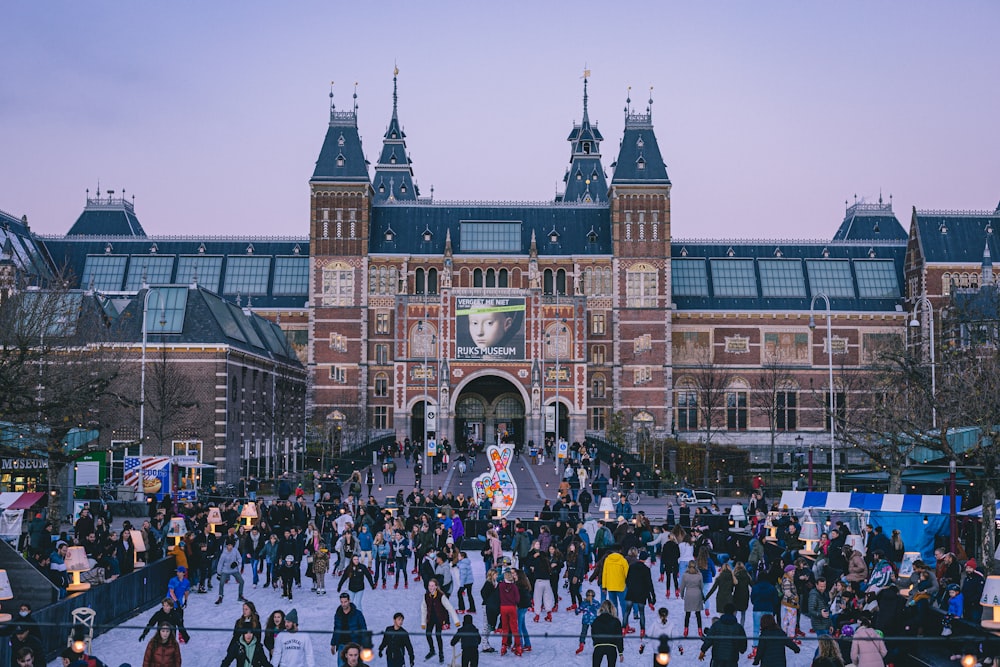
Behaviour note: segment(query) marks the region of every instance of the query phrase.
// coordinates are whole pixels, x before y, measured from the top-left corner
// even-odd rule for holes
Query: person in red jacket
[[[517,607],[520,597],[520,593],[512,569],[508,568],[504,570],[504,580],[499,584],[500,610],[500,619],[502,631],[502,639],[501,656],[506,654],[510,645],[510,636],[513,635],[514,647],[514,653],[519,656],[523,653],[517,618]]]

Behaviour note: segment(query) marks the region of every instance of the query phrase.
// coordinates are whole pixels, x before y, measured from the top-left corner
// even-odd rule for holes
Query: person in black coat
[[[180,634],[185,643],[190,641],[190,636],[187,632],[183,622],[183,616],[181,612],[175,608],[174,601],[168,597],[162,600],[161,605],[161,609],[154,613],[147,623],[139,638],[140,642],[144,641],[148,633],[155,628],[158,627],[160,622],[165,622],[179,629]]]
[[[795,653],[799,653],[801,649],[792,638],[788,637],[778,625],[773,615],[767,614],[760,619],[760,635],[758,647],[753,650],[749,656],[753,658],[753,665],[760,665],[764,667],[786,667],[786,648],[790,648]]]
[[[651,571],[644,561],[637,560],[629,565],[626,580],[625,598],[626,602],[625,613],[625,630],[627,634],[635,631],[628,624],[633,608],[637,609],[640,622],[641,636],[645,637],[646,620],[645,611],[645,604],[656,605],[656,596],[652,580]],[[633,548],[627,553],[630,558],[638,555],[637,549]]]
[[[737,667],[740,655],[747,650],[747,637],[744,629],[738,622],[735,616],[735,605],[727,602],[722,616],[706,631],[704,640],[700,650],[699,659],[703,661],[708,650],[712,650],[711,667]]]
[[[616,616],[614,605],[609,599],[601,604],[598,615],[591,626],[591,636],[594,648],[594,652],[592,661],[593,667],[599,667],[606,657],[608,661],[608,667],[614,667],[616,656],[620,662],[624,662],[623,648],[622,625]]]
[[[271,667],[265,648],[262,644],[257,633],[249,630],[234,637],[231,641],[220,667],[227,667],[235,662],[235,667],[244,667],[248,664],[252,667]]]
[[[478,648],[481,641],[481,636],[479,631],[474,624],[474,617],[470,614],[466,614],[463,619],[463,623],[451,640],[451,645],[454,646],[460,642],[462,652],[461,663],[461,667],[478,667],[479,661],[479,652]]]
[[[378,648],[378,654],[380,658],[386,653],[387,667],[404,667],[405,655],[409,653],[409,666],[413,667],[415,658],[414,651],[408,632],[402,626],[404,615],[398,611],[393,617],[393,625],[385,628],[382,640]]]

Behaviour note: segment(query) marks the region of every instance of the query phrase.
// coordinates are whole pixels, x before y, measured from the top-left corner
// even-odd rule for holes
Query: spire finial
[[[651,109],[653,102],[653,96],[652,98],[653,90],[652,84],[649,89],[649,96],[647,110],[647,115],[651,116]]]
[[[335,110],[334,95],[334,81],[330,81],[330,91],[329,95],[330,101],[330,108],[331,118]]]
[[[583,74],[584,87],[583,96],[583,123],[589,123],[588,106],[588,80],[591,73],[585,64],[585,68]]]
[[[630,84],[627,88],[627,93],[625,111],[626,118],[630,114],[631,94],[631,88]]]
[[[398,66],[394,66],[393,81],[393,117],[396,117],[397,113],[397,79],[399,72]]]
[[[354,84],[353,103],[353,110],[356,118],[358,109],[357,98],[358,98],[357,91],[358,84],[357,80]]]

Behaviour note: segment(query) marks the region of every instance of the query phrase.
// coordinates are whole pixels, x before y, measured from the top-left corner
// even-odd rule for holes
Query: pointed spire
[[[446,256],[452,256],[453,252],[451,237],[450,232],[450,227],[446,231],[445,245],[444,254]]]
[[[330,81],[330,91],[329,95],[330,101],[330,107],[331,121],[336,108],[334,101],[334,81]]]
[[[991,285],[993,282],[993,275],[991,254],[989,246],[989,238],[990,234],[988,234],[985,243],[982,260],[981,269],[981,285]]]
[[[653,99],[652,95],[653,91],[653,86],[650,86],[649,91],[649,96],[647,110],[647,115],[651,118],[651,110],[653,103]]]
[[[584,83],[583,100],[583,119],[582,121],[584,125],[589,125],[588,100],[588,81],[590,74],[590,70],[585,68],[583,78]]]
[[[399,72],[398,66],[394,67],[393,86],[393,101],[392,116],[394,119],[397,118],[397,79]]]

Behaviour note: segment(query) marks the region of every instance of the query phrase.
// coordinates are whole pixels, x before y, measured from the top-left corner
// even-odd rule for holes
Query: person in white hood
[[[297,610],[293,608],[285,616],[285,631],[277,635],[273,654],[271,662],[274,667],[315,667],[313,647],[309,636],[298,632],[298,623]]]

